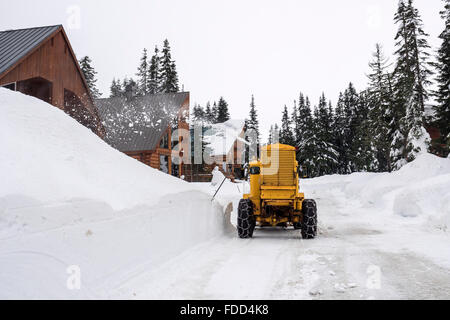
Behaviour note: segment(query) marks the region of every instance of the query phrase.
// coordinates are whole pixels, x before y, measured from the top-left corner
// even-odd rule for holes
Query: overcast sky
[[[63,24],[78,58],[89,54],[98,73],[98,86],[104,95],[109,95],[109,87],[113,77],[134,76],[143,48],[153,51],[155,44],[160,46],[166,37],[171,43],[173,56],[176,61],[181,85],[191,93],[191,107],[196,103],[205,105],[208,100],[216,100],[223,95],[229,103],[232,118],[242,118],[247,117],[251,95],[255,95],[263,132],[267,131],[271,123],[280,122],[282,109],[285,104],[292,106],[300,91],[305,92],[315,105],[323,90],[335,105],[339,93],[352,81],[358,90],[365,88],[369,61],[376,42],[383,44],[387,57],[392,55],[396,26],[392,23],[398,0],[286,0],[268,1],[230,0],[224,1],[202,0],[187,1],[101,0],[70,1],[62,0],[17,0],[0,2],[0,30],[59,24]],[[430,43],[435,51],[440,43],[437,37],[444,27],[438,12],[444,7],[441,0],[415,0],[424,22],[426,32],[430,33]]]

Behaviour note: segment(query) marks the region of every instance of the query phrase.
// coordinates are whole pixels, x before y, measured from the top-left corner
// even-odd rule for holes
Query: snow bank
[[[212,172],[212,176],[211,186],[215,187],[219,187],[221,183],[222,183],[225,178],[224,174],[221,172],[220,172],[218,167],[216,166]]]
[[[39,202],[50,203],[80,198],[94,199],[106,202],[115,209],[122,209],[142,204],[156,204],[160,198],[168,193],[175,193],[192,190],[189,184],[152,169],[110,147],[93,133],[68,116],[62,111],[38,99],[5,89],[0,88],[0,149],[0,175],[2,179],[0,186],[0,198],[8,197],[12,199],[20,196],[20,204],[24,206],[24,201],[31,203]]]
[[[362,207],[375,209],[380,214],[393,214],[400,217],[421,219],[426,224],[446,230],[450,225],[450,159],[437,157],[431,154],[421,154],[412,162],[407,164],[398,171],[390,173],[357,173],[346,176],[333,175],[314,179],[307,182],[308,186],[320,184],[333,185],[337,187],[329,189],[333,192],[342,192],[344,198],[361,203]]]
[[[211,201],[211,196],[197,187],[148,167],[110,147],[94,134],[58,109],[32,97],[0,88],[0,230],[0,298],[42,298],[57,299],[134,297],[132,292],[123,289],[123,283],[166,262],[189,248],[226,232],[229,222],[224,219],[224,210],[219,203]],[[81,290],[71,290],[68,285],[70,266],[81,269]]]
[[[218,191],[216,195],[215,200],[224,210],[224,212],[227,216],[227,221],[231,221],[231,225],[236,226],[237,220],[237,211],[239,203],[245,193],[249,193],[250,190],[249,183],[245,181],[241,181],[237,180],[233,183],[229,178],[224,181],[225,177],[222,172],[219,171],[217,167],[212,171],[213,178],[211,184],[203,183],[197,183],[198,188],[211,195],[211,197]],[[229,225],[226,229],[230,230]],[[231,210],[231,212],[226,212]]]
[[[406,165],[398,171],[392,173],[378,174],[360,174],[364,179],[358,178],[357,174],[354,180],[346,188],[347,195],[362,196],[361,200],[367,203],[375,203],[376,207],[392,210],[393,213],[405,217],[422,217],[441,225],[446,228],[450,225],[450,163],[449,159],[440,158],[430,154],[422,154],[414,161]]]

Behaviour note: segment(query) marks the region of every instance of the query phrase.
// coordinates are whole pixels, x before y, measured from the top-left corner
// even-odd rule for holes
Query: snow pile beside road
[[[134,298],[133,288],[123,289],[123,283],[138,277],[142,273],[157,267],[190,248],[224,233],[227,227],[222,208],[217,202],[212,202],[209,194],[201,191],[197,187],[148,167],[110,147],[88,129],[79,124],[60,110],[35,98],[0,88],[0,230],[0,298],[64,298],[108,298],[115,297]],[[68,270],[77,270],[81,270],[81,290],[70,290]]]
[[[387,210],[404,217],[417,217],[432,223],[436,226],[446,229],[450,226],[450,163],[449,159],[442,158],[429,154],[422,154],[414,161],[406,165],[397,172],[381,174],[359,174],[363,178],[358,180],[358,175],[354,175],[356,179],[346,187],[346,194],[355,197],[359,197],[368,204],[372,203],[378,208]]]
[[[175,193],[191,190],[188,184],[148,167],[110,147],[93,133],[68,116],[62,111],[38,99],[5,89],[0,89],[0,149],[0,175],[2,179],[0,186],[0,197],[22,197],[18,200],[23,206],[25,201],[32,203],[36,202],[51,203],[79,198],[88,198],[104,201],[117,210],[141,204],[154,204],[169,191]]]
[[[218,167],[215,167],[212,173],[213,178],[212,176],[211,186],[214,187],[218,187],[221,185],[225,178],[225,175],[221,172],[220,172]]]
[[[442,158],[429,154],[420,154],[416,160],[406,165],[398,171],[390,173],[357,173],[346,176],[332,175],[311,180],[306,184],[325,184],[340,185],[339,189],[333,187],[332,192],[342,192],[347,201],[359,202],[364,208],[376,210],[377,215],[385,214],[408,218],[416,218],[426,224],[445,230],[450,227],[450,159]]]

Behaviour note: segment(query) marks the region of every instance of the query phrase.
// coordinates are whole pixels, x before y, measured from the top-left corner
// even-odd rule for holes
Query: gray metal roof
[[[0,31],[0,75],[6,71],[40,44],[62,26],[60,24],[55,26],[50,26],[16,30]]]
[[[135,97],[129,101],[122,97],[99,99],[95,101],[99,114],[101,120],[106,130],[105,141],[113,147],[121,151],[135,151],[154,150],[162,135],[167,128],[174,123],[184,102],[189,98],[189,93],[173,93],[171,94],[160,94]]]

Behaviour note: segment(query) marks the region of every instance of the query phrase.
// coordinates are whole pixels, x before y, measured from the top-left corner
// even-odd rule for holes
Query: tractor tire
[[[303,200],[303,207],[302,211],[303,215],[303,220],[301,224],[301,231],[303,239],[314,239],[317,235],[317,206],[315,200]]]
[[[255,218],[253,214],[253,204],[251,200],[247,199],[242,199],[239,204],[238,209],[238,221],[237,225],[238,235],[241,239],[245,239],[252,238],[256,223]]]

